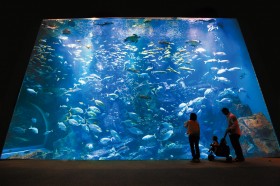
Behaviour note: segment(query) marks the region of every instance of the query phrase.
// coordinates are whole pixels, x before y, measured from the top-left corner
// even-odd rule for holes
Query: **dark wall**
[[[1,48],[0,53],[0,122],[0,151],[2,148],[6,135],[23,78],[42,19],[55,18],[76,18],[99,17],[200,17],[220,17],[237,18],[249,52],[257,77],[269,111],[278,139],[280,139],[280,110],[279,77],[280,49],[279,45],[280,39],[278,24],[280,23],[277,17],[278,6],[268,1],[246,5],[237,2],[221,1],[203,2],[199,1],[182,3],[176,0],[174,1],[162,1],[153,5],[151,1],[130,1],[131,4],[119,1],[107,2],[97,2],[90,4],[81,1],[74,3],[67,2],[59,4],[41,2],[40,4],[28,3],[24,5],[18,5],[15,3],[2,3],[0,14],[0,44]]]

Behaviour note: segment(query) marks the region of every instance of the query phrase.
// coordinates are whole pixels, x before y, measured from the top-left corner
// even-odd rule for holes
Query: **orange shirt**
[[[241,132],[238,121],[235,115],[231,113],[227,116],[228,126],[228,127],[230,130],[229,134],[236,134],[241,135]]]
[[[200,127],[198,122],[197,121],[189,120],[188,121],[184,123],[184,127],[187,128],[186,134],[187,133],[189,135],[199,135],[200,133]]]

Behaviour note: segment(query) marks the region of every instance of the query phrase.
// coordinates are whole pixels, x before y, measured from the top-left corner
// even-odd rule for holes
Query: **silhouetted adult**
[[[240,143],[239,138],[240,140],[241,132],[237,118],[234,114],[229,111],[229,109],[224,107],[224,108],[221,109],[222,113],[226,116],[228,122],[228,126],[226,130],[226,131],[229,135],[229,136],[232,146],[234,149],[236,156],[235,161],[241,162],[245,161],[245,158],[244,158],[242,149]]]
[[[197,116],[195,113],[191,113],[190,115],[190,119],[188,121],[184,122],[184,126],[187,130],[186,132],[188,136],[191,150],[192,158],[193,156],[192,161],[195,162],[200,162],[200,151],[199,147],[200,133],[200,126],[197,120]]]

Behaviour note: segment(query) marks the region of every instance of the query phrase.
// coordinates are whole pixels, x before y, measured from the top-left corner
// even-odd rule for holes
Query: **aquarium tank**
[[[224,136],[227,125],[226,117],[222,114],[221,109],[226,107],[237,116],[242,132],[240,140],[245,157],[262,157],[279,155],[279,144],[248,52],[237,19],[231,18],[137,17],[133,18],[115,17],[97,17],[93,18],[47,19],[42,20],[21,87],[11,120],[0,159],[44,159],[67,160],[183,160],[192,158],[184,123],[193,111],[197,114],[201,129],[200,144],[201,158],[206,160],[213,135],[218,136],[219,140]],[[235,156],[227,135],[226,139],[231,150],[231,154]]]

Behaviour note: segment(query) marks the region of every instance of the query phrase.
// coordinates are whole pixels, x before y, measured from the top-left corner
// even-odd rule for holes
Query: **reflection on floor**
[[[161,185],[208,185],[236,185],[240,186],[245,185],[261,185],[278,186],[280,182],[280,157],[278,158],[247,158],[245,162],[234,162],[230,163],[226,162],[224,158],[216,159],[213,161],[203,160],[199,163],[194,163],[189,160],[169,161],[71,161],[49,160],[0,160],[0,185],[41,185],[76,185],[80,186],[87,185]]]

